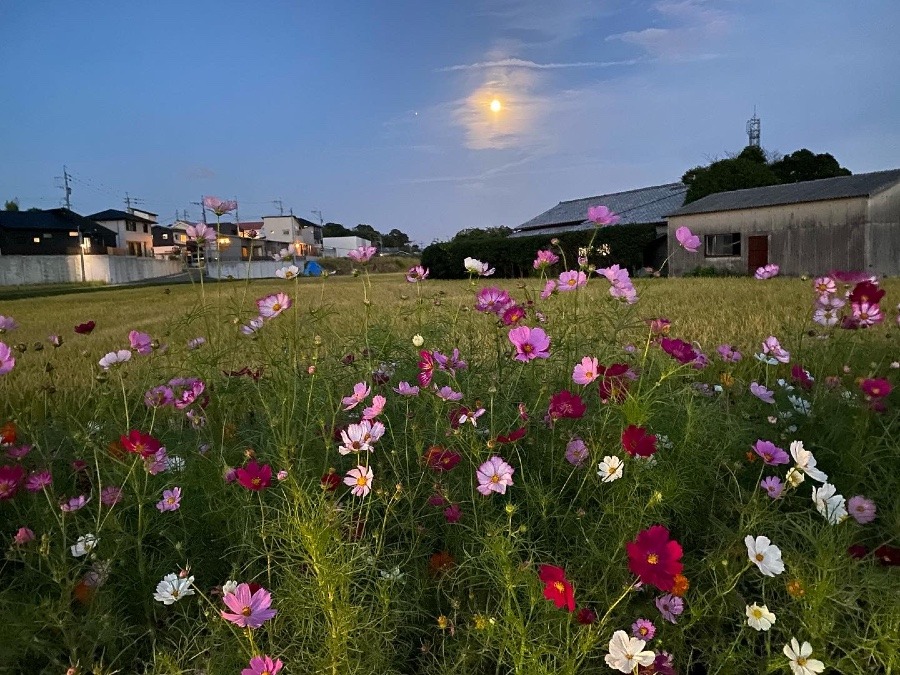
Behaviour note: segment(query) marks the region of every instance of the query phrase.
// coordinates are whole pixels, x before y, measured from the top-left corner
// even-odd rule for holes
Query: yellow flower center
[[[752,608],[751,612],[754,618],[758,620],[762,618],[763,614],[760,608]]]
[[[757,553],[755,556],[755,560],[759,562],[762,562],[764,559],[764,555],[761,553]]]
[[[797,660],[797,665],[802,667],[803,666],[807,663],[807,659],[804,657],[798,657]]]
[[[367,485],[368,480],[366,476],[361,476],[357,478],[356,484],[361,487]]]
[[[533,351],[533,347],[531,344],[527,343],[522,346],[522,351],[527,354],[529,354]]]
[[[260,477],[253,477],[255,478],[251,479],[251,484],[255,486],[260,486],[262,481]]]
[[[252,611],[250,607],[246,606],[242,608],[241,613],[242,616],[247,617],[251,615]]]
[[[561,593],[566,589],[564,585],[561,581],[557,581],[553,583],[553,585],[556,590]]]
[[[567,285],[571,287],[571,286],[575,286],[577,282],[576,279],[571,278],[567,281]]]
[[[281,309],[281,304],[276,302],[272,306],[272,310],[276,312],[280,311]]]
[[[647,556],[647,562],[652,565],[654,565],[658,564],[659,560],[658,556],[652,553]]]
[[[610,465],[607,470],[608,475],[613,475],[617,472],[617,467],[613,465]]]
[[[500,476],[495,474],[496,475],[491,476],[490,481],[492,483],[499,483],[500,479]]]

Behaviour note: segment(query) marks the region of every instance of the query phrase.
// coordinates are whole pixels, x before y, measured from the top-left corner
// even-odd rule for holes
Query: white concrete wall
[[[80,256],[57,256],[0,256],[0,285],[54,284],[82,281]],[[128,283],[176,274],[183,270],[182,262],[123,256],[85,255],[84,262],[86,281],[114,284]]]
[[[371,246],[371,242],[363,238],[354,236],[345,236],[343,237],[327,237],[323,238],[323,246],[326,248],[331,248],[335,250],[335,257],[347,257],[348,252],[363,246]]]
[[[304,267],[304,261],[290,262],[278,262],[270,260],[254,260],[249,262],[227,261],[223,260],[220,267],[214,260],[209,262],[205,272],[208,277],[219,278],[220,273],[222,279],[253,279],[276,278],[276,271],[292,264],[296,265],[302,274]]]

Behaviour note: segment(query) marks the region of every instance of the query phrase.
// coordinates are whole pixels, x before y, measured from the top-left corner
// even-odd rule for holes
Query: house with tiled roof
[[[128,211],[110,209],[86,216],[90,219],[117,233],[117,247],[120,253],[134,256],[153,257],[153,245],[152,227],[156,224],[155,215],[145,211],[138,211],[129,207]]]
[[[778,264],[783,275],[817,275],[834,269],[857,270],[879,275],[900,275],[900,169],[890,170],[718,193],[710,195],[672,211],[668,219],[669,271],[671,275],[685,274],[699,267],[737,274],[752,274],[765,264]],[[701,248],[696,254],[679,248],[674,232],[683,225],[701,238]]]
[[[0,211],[0,255],[76,255],[80,254],[79,241],[85,254],[107,254],[107,248],[116,246],[116,234],[108,228],[65,208],[46,210],[10,211]]]

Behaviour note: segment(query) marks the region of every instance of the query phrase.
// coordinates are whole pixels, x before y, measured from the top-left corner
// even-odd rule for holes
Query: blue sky
[[[900,5],[896,0],[839,1],[801,0],[657,0],[653,1],[521,0],[258,2],[159,0],[152,2],[9,0],[0,4],[2,93],[0,97],[0,200],[18,197],[24,207],[54,208],[63,194],[56,186],[64,163],[73,175],[73,208],[82,213],[122,207],[126,191],[168,222],[183,208],[196,220],[200,195],[239,199],[242,220],[278,212],[273,199],[307,219],[319,208],[327,220],[351,226],[364,221],[385,232],[396,226],[424,244],[467,227],[516,226],[563,200],[675,181],[690,167],[741,149],[746,142],[745,123],[757,105],[765,149],[786,153],[802,147],[833,154],[854,173],[900,167],[900,50],[897,45]],[[488,107],[495,97],[504,107],[496,114]]]

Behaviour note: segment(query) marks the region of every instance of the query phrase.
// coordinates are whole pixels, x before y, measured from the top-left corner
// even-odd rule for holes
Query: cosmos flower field
[[[369,250],[357,251],[358,276],[318,279],[283,278],[260,282],[117,290],[0,302],[0,530],[2,534],[0,671],[60,673],[642,673],[889,673],[900,669],[900,463],[897,393],[900,285],[841,270],[810,279],[784,279],[771,269],[748,279],[637,279],[598,258],[566,262],[549,247],[536,253],[533,278],[495,281],[488,261],[467,260],[468,282],[436,282],[416,266],[406,275],[368,275]],[[689,251],[694,243],[688,231],[677,238]]]

